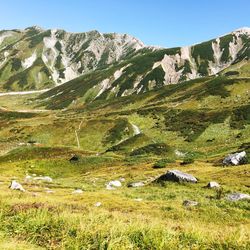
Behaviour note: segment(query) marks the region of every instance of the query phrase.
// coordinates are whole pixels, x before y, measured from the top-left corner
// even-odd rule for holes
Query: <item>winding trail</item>
[[[44,89],[42,90],[27,91],[11,92],[0,92],[0,98],[1,96],[5,96],[20,95],[26,95],[30,94],[43,93],[51,89]]]

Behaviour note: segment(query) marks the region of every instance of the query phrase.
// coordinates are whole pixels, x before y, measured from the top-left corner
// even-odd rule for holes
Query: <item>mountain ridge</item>
[[[107,99],[141,93],[160,88],[165,85],[178,83],[207,76],[219,74],[229,68],[240,63],[248,63],[250,56],[250,28],[244,27],[220,37],[201,43],[189,46],[170,48],[161,48],[146,46],[138,39],[125,34],[109,33],[101,33],[97,31],[91,31],[83,33],[70,33],[60,29],[44,30],[39,27],[34,26],[21,30],[12,30],[15,34],[19,32],[19,40],[10,42],[7,31],[0,31],[0,91],[27,91],[47,89],[51,89],[40,96],[41,101],[46,107],[46,103],[68,99],[66,107],[73,102],[90,102],[96,99]]]

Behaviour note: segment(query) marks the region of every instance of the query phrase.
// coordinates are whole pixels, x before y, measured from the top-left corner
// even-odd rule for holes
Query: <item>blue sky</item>
[[[213,38],[244,26],[250,27],[250,0],[0,0],[0,29],[24,28],[30,26],[36,25],[46,28],[61,28],[73,32],[80,32],[92,30],[98,30],[102,32],[107,32],[128,33],[140,39],[147,45],[157,45],[169,47],[188,45]]]

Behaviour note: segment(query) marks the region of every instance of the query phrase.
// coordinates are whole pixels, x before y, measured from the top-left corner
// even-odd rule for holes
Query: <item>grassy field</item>
[[[250,224],[249,201],[230,202],[225,198],[232,192],[249,193],[249,164],[232,167],[223,167],[221,163],[227,154],[244,150],[250,155],[249,144],[250,133],[249,78],[220,76],[195,80],[178,85],[172,85],[140,95],[120,98],[111,101],[99,100],[86,105],[80,104],[65,110],[44,110],[36,95],[17,98],[4,96],[0,98],[0,249],[165,249],[250,249]],[[198,184],[181,184],[168,182],[163,185],[153,184],[153,180],[170,169],[177,169],[193,175],[199,179]],[[25,175],[48,176],[54,178],[52,183],[25,180]],[[11,190],[7,187],[14,178],[26,189],[25,193]],[[112,180],[122,180],[122,187],[112,190],[106,190],[106,184]],[[218,190],[204,188],[209,181],[217,181],[223,188]],[[148,184],[139,188],[127,188],[128,184],[136,181],[144,181]],[[183,200],[193,200],[199,202],[198,206],[192,207],[183,206]],[[152,167],[160,160],[166,163],[166,167],[157,169]],[[69,159],[76,154],[81,158],[78,163],[70,163]],[[76,189],[83,189],[83,194],[71,194]],[[182,161],[190,161],[192,164],[182,165]],[[100,201],[102,206],[95,206]]]
[[[247,193],[249,188],[249,165],[225,168],[201,161],[182,167],[179,162],[169,163],[165,169],[152,169],[155,159],[151,158],[146,159],[142,158],[128,161],[120,158],[108,156],[85,156],[81,162],[74,164],[70,163],[67,158],[58,158],[54,157],[46,160],[36,159],[9,162],[6,158],[1,160],[0,194],[1,198],[0,209],[1,236],[0,249],[14,249],[14,245],[22,249],[32,249],[37,246],[46,249],[246,249],[250,247],[249,234],[249,201],[230,202],[224,198],[228,193],[237,192]],[[189,184],[167,183],[163,186],[152,184],[151,180],[170,169],[178,169],[195,175],[199,180],[198,184]],[[29,182],[24,180],[26,174],[47,175],[53,178],[54,182],[48,183],[33,181]],[[28,192],[23,193],[9,190],[8,186],[12,178],[17,179]],[[219,182],[223,188],[222,196],[218,198],[218,192],[203,187],[211,180]],[[121,178],[125,179],[121,188],[114,190],[106,190],[105,184],[112,180],[116,180]],[[128,188],[127,184],[132,181],[146,181],[148,185],[138,188]],[[183,201],[188,199],[198,201],[199,205],[195,207],[186,207],[182,205]],[[82,188],[83,194],[71,194],[76,188]],[[53,193],[46,193],[47,189],[55,191]],[[94,206],[98,202],[103,204],[99,207]],[[7,241],[9,237],[13,241]]]

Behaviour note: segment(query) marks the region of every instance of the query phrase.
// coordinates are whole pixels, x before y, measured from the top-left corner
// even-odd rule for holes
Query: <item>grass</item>
[[[32,159],[28,161],[36,167],[29,169],[26,161],[0,163],[1,173],[0,195],[1,199],[0,208],[1,235],[6,239],[10,236],[14,242],[19,241],[27,247],[37,246],[48,249],[177,249],[181,248],[186,249],[247,249],[249,245],[249,221],[248,202],[244,201],[235,203],[216,199],[216,191],[202,188],[212,179],[219,182],[223,187],[225,193],[236,191],[247,192],[247,184],[249,176],[242,173],[248,169],[249,165],[229,168],[215,167],[208,163],[200,162],[186,166],[181,166],[177,163],[169,163],[167,169],[177,168],[194,175],[200,180],[198,184],[184,184],[168,183],[164,186],[150,185],[140,188],[127,188],[126,183],[138,180],[148,180],[166,171],[166,169],[152,169],[152,163],[141,163],[124,167],[121,161],[113,160],[112,164],[102,162],[97,169],[92,167],[97,163],[92,160],[88,161],[91,167],[85,172],[86,161],[73,166],[63,160],[57,161]],[[24,183],[23,178],[27,171],[31,174],[47,174],[54,178],[54,183]],[[8,189],[8,182],[14,174],[28,192],[23,194]],[[121,177],[126,178],[122,188],[112,191],[105,190],[105,185],[109,180],[116,179]],[[181,205],[184,199],[197,200],[200,204],[197,208],[187,209]],[[75,188],[82,188],[85,192],[81,195],[70,194]],[[49,194],[45,193],[46,186],[56,192]],[[95,202],[102,202],[101,207],[94,207]],[[141,202],[134,200],[141,197]],[[232,181],[237,184],[232,187]],[[61,173],[57,174],[60,168]],[[225,227],[229,228],[226,232]],[[32,195],[35,192],[37,196]]]
[[[0,110],[0,249],[93,249],[246,249],[250,248],[249,235],[250,216],[249,211],[249,201],[230,202],[224,197],[233,192],[249,193],[249,164],[224,168],[221,163],[226,155],[233,152],[245,150],[249,153],[250,126],[249,121],[249,79],[241,77],[245,70],[238,76],[223,76],[198,79],[178,85],[169,86],[142,94],[108,100],[100,99],[88,104],[72,106],[68,109],[38,112],[36,95],[17,98],[2,96],[0,100],[4,109]],[[197,184],[166,183],[162,185],[152,184],[152,180],[172,169],[177,169],[195,176],[198,180]],[[61,107],[84,90],[82,84],[75,81],[65,84],[70,99],[60,99],[60,87],[54,89],[49,93],[58,94],[54,100],[56,107]],[[51,176],[54,182],[50,183],[23,180],[25,175]],[[21,183],[28,192],[22,193],[8,189],[10,181],[14,179]],[[112,180],[121,180],[122,187],[112,190],[106,190],[106,184]],[[220,191],[204,188],[209,181],[217,181],[222,187]],[[138,188],[127,188],[128,183],[144,181],[146,186]],[[183,200],[194,200],[200,204],[195,207],[183,207]],[[109,68],[96,75],[98,79],[103,77],[103,72],[112,75],[117,68]],[[91,75],[85,75],[82,80],[90,80],[87,87],[92,87]],[[72,163],[68,160],[74,155],[79,155],[79,161]],[[139,126],[140,134],[134,135],[133,125]],[[83,194],[71,194],[74,190],[79,188],[83,190]],[[70,92],[72,85],[79,87],[79,92]],[[160,59],[164,54],[161,50],[158,55]],[[79,138],[79,148],[76,139],[76,133]],[[94,206],[98,202],[102,203],[100,207]],[[143,57],[136,58],[140,63]],[[158,165],[165,168],[153,168]],[[48,189],[55,193],[47,193]]]

